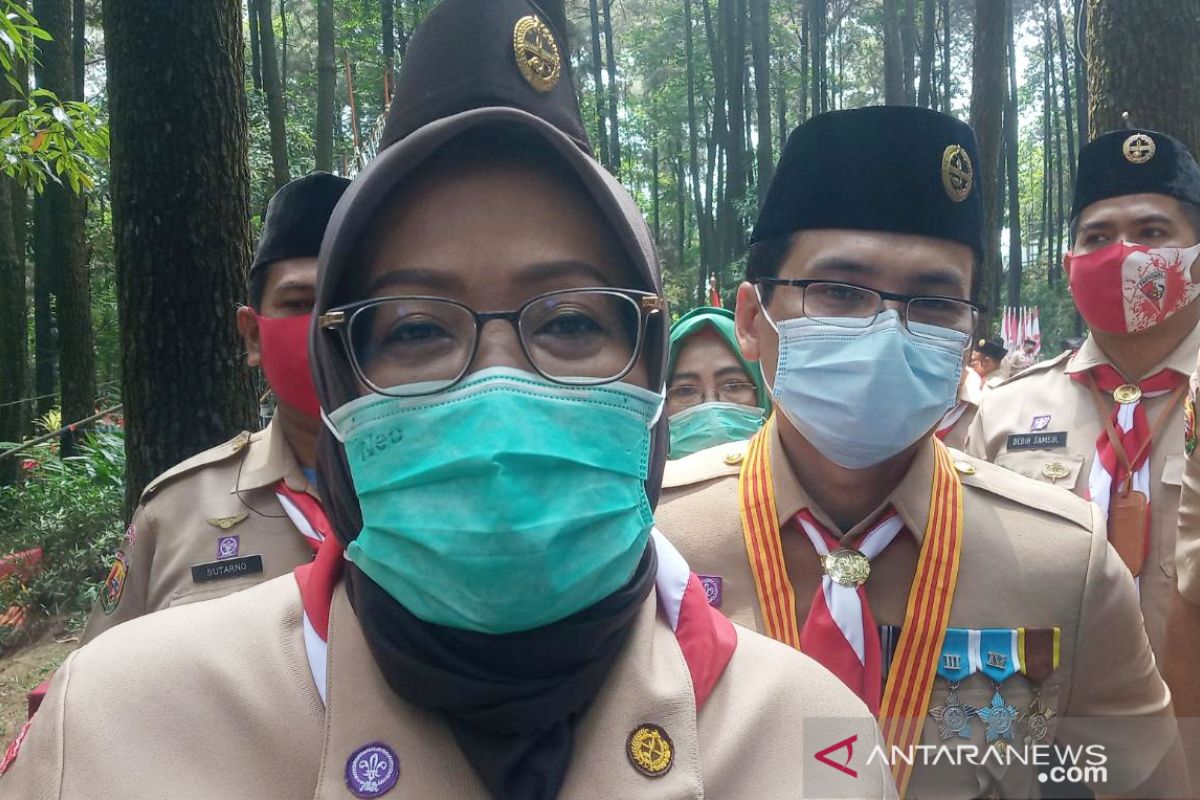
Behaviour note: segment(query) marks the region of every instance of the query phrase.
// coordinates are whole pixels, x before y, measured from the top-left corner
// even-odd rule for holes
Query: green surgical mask
[[[677,413],[669,418],[670,438],[670,460],[678,459],[707,448],[730,442],[745,440],[754,435],[763,424],[765,413],[761,408],[722,402],[714,402],[697,405]]]
[[[347,549],[347,557],[415,616],[431,623],[492,634],[528,630],[560,620],[612,594],[629,580],[644,552],[654,519],[645,490],[651,446],[650,431],[662,410],[662,395],[625,383],[586,387],[563,386],[515,369],[495,368],[480,371],[449,391],[417,398],[365,396],[336,409],[327,422],[344,446],[364,522],[360,533]]]

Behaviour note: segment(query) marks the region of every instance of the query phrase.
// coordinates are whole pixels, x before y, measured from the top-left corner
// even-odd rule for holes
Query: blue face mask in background
[[[805,316],[776,323],[766,317],[779,336],[779,359],[770,395],[791,424],[830,461],[852,470],[874,466],[904,450],[928,432],[956,402],[968,334],[910,321],[912,329],[927,333],[930,338],[917,337],[904,328],[896,311],[886,311],[864,327],[849,328]]]
[[[403,399],[371,394],[348,403],[330,414],[329,423],[344,446],[362,513],[363,529],[347,549],[347,557],[414,615],[430,623],[494,634],[526,630],[558,621],[605,598],[628,582],[644,552],[654,518],[645,491],[653,427],[664,405],[662,395],[623,382],[594,387],[568,387],[516,369],[496,368],[479,371],[451,390],[430,396]]]
[[[676,413],[669,418],[670,442],[670,459],[678,459],[707,448],[730,442],[745,440],[754,435],[763,424],[765,413],[761,408],[732,403],[714,402],[700,404]]]

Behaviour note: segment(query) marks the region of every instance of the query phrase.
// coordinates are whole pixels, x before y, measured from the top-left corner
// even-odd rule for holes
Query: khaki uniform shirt
[[[1069,376],[1109,362],[1090,335],[1078,351],[1033,366],[986,395],[967,438],[966,452],[1036,480],[1051,483],[1087,498],[1089,475],[1096,452],[1096,441],[1104,429],[1089,388]],[[1164,653],[1168,602],[1175,589],[1175,541],[1183,463],[1183,416],[1181,404],[1167,412],[1169,395],[1141,399],[1151,427],[1164,412],[1171,415],[1150,446],[1150,538],[1148,554],[1140,575],[1140,600],[1150,642],[1161,663]],[[1151,369],[1144,378],[1166,368],[1188,375],[1195,365],[1200,345],[1200,328],[1196,329],[1160,364]],[[1035,418],[1050,416],[1041,433],[1065,433],[1065,444],[1051,447],[1012,448],[1010,436],[1032,433]]]
[[[316,496],[275,422],[255,434],[243,433],[223,444],[185,460],[150,483],[144,491],[110,575],[93,610],[83,637],[86,642],[119,623],[168,607],[219,597],[285,574],[313,558],[313,548],[292,523],[277,498],[274,488],[282,478],[291,489]],[[115,572],[124,572],[118,587],[112,584]],[[208,565],[194,574],[193,566]]]
[[[964,540],[949,626],[969,629],[1059,626],[1061,630],[1061,662],[1041,687],[1041,700],[1055,711],[1048,738],[1064,744],[1106,743],[1109,781],[1104,794],[1117,794],[1139,785],[1169,752],[1169,785],[1187,786],[1176,751],[1177,737],[1168,690],[1160,678],[1141,623],[1134,586],[1125,567],[1104,538],[1104,525],[1095,507],[1067,493],[953,452],[963,486]],[[744,444],[719,446],[693,455],[688,475],[676,471],[674,485],[663,493],[656,516],[659,525],[697,573],[722,577],[722,609],[735,622],[760,631],[765,629],[740,521],[738,475]],[[929,513],[935,452],[931,441],[921,449],[908,473],[878,510],[893,506],[907,527],[871,564],[870,578],[865,585],[871,611],[879,625],[902,625]],[[906,797],[971,798],[987,795],[999,780],[983,765],[916,762]],[[821,580],[823,567],[809,539],[789,526],[782,534],[783,558],[795,591],[797,620],[803,624]],[[771,441],[771,460],[780,528],[806,507],[835,536],[839,530],[803,490],[784,453],[776,430]],[[1040,795],[1034,767],[1013,764],[1002,777],[1002,796],[1033,798]],[[958,701],[976,708],[987,707],[994,693],[989,680],[978,673],[961,682]],[[1003,699],[1023,713],[1031,705],[1034,686],[1018,674],[1001,684]],[[920,745],[942,744],[934,719],[927,716]],[[929,707],[939,707],[947,700],[948,682],[935,679]],[[985,749],[984,726],[975,718],[970,743]],[[851,543],[867,526],[862,524],[841,537]]]
[[[1196,407],[1200,399],[1200,358],[1191,379],[1183,419],[1183,437],[1180,443],[1185,455],[1178,520],[1176,551],[1177,581],[1178,590],[1191,604],[1200,605],[1200,457],[1197,453],[1197,432]]]
[[[376,665],[342,586],[336,589],[331,609],[324,702],[315,683],[307,652],[300,595],[294,578],[285,577],[216,601],[172,609],[123,625],[72,654],[58,672],[14,762],[0,780],[0,797],[32,800],[271,798],[350,798],[345,772],[349,757],[368,743],[385,743],[399,758],[399,781],[384,797],[459,800],[489,797],[442,717],[416,708],[391,691]],[[873,798],[896,796],[890,777],[879,764],[866,766],[866,753],[878,744],[879,734],[865,706],[816,663],[749,631],[736,630],[739,646],[698,714],[690,676],[674,633],[657,608],[656,590],[651,592],[606,683],[575,729],[573,755],[560,798],[694,800],[789,800],[803,796]],[[655,778],[638,772],[625,752],[633,732],[647,724],[662,726],[674,746],[670,768]],[[854,778],[814,760],[816,751],[855,735]]]

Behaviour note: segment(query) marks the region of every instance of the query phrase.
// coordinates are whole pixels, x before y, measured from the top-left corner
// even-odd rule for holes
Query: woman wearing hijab
[[[670,460],[680,459],[704,449],[727,443],[749,439],[761,427],[770,403],[759,365],[744,358],[736,341],[733,313],[723,308],[700,307],[683,316],[670,329],[666,407],[670,430]]]
[[[312,343],[314,375],[329,435],[322,438],[317,464],[333,531],[311,566],[224,600],[169,610],[113,629],[67,659],[0,785],[4,797],[498,798],[788,798],[846,793],[875,798],[894,793],[882,759],[867,760],[879,737],[864,705],[810,658],[731,625],[706,600],[705,586],[651,524],[667,439],[661,412],[667,338],[660,275],[648,231],[631,198],[589,155],[559,32],[529,0],[445,0],[413,36],[378,154],[338,204],[323,244]]]

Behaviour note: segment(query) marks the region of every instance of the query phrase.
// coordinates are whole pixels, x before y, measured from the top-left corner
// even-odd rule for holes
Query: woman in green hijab
[[[770,405],[769,398],[758,363],[749,361],[742,356],[735,337],[733,313],[723,308],[700,307],[680,318],[671,328],[668,370],[667,412],[670,426],[670,459],[678,459],[703,449],[729,442],[747,439],[759,429]]]

